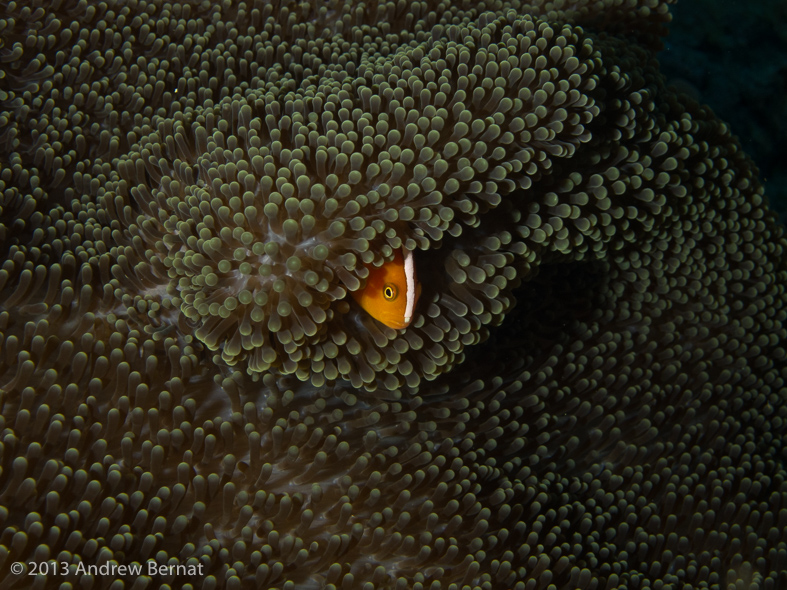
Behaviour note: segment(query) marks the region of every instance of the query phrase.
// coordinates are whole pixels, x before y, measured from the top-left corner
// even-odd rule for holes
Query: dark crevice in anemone
[[[603,302],[608,280],[608,264],[598,261],[585,261],[545,264],[541,265],[535,277],[526,278],[511,294],[515,301],[513,309],[508,312],[501,325],[491,328],[488,340],[467,350],[463,370],[468,369],[469,374],[511,374],[513,368],[530,363],[557,345],[566,345],[576,338],[577,325],[586,320]]]

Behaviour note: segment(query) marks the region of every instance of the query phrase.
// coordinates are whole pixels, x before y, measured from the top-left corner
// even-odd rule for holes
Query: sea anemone
[[[785,241],[751,165],[727,127],[707,109],[664,85],[653,56],[667,19],[667,1],[456,4],[254,3],[66,2],[47,7],[3,3],[0,90],[0,343],[0,562],[65,562],[69,573],[35,581],[116,587],[157,582],[179,587],[362,588],[448,588],[777,587],[787,584],[787,510],[785,352]],[[413,251],[424,290],[410,326],[394,331],[368,316],[349,295],[402,246]],[[85,567],[141,565],[142,577],[114,569],[102,579]],[[199,576],[177,567],[148,576],[147,564],[199,567]],[[25,585],[27,578],[4,572],[1,584]]]

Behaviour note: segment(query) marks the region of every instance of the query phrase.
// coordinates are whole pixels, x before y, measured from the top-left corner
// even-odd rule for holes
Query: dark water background
[[[713,108],[714,112],[731,126],[732,130],[740,139],[744,149],[757,163],[771,206],[778,211],[783,222],[787,221],[787,0],[679,0],[678,4],[672,7],[673,17],[671,32],[659,57],[665,74],[669,79]]]

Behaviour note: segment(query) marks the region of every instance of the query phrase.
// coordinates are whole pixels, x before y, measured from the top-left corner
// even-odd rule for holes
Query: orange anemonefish
[[[394,329],[402,329],[407,327],[412,319],[415,305],[421,293],[421,287],[417,280],[412,252],[404,248],[394,253],[394,260],[385,262],[380,268],[368,264],[369,275],[365,287],[351,293],[353,297],[365,311],[377,320]]]

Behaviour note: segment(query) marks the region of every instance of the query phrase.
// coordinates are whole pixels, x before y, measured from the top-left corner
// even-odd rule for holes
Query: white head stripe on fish
[[[406,281],[406,307],[404,317],[405,323],[409,323],[412,317],[416,300],[416,285],[414,261],[413,256],[411,251],[403,247],[402,250],[404,254],[404,266]]]

